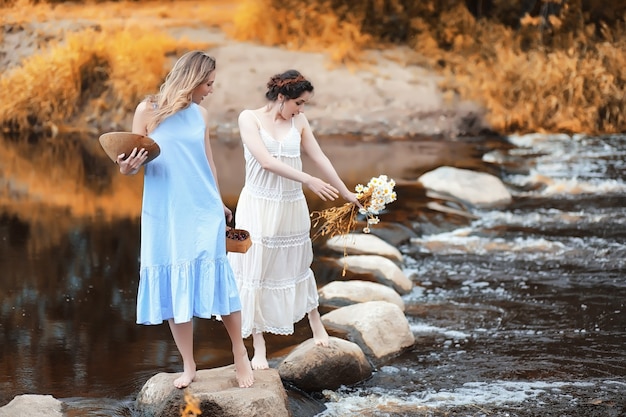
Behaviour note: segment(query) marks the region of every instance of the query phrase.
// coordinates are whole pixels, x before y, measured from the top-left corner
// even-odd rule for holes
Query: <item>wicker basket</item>
[[[245,253],[249,249],[252,244],[249,232],[243,229],[237,229],[226,226],[226,248],[227,252],[232,252]]]

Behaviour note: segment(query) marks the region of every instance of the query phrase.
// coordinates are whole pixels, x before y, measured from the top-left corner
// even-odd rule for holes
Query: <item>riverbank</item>
[[[466,135],[475,136],[489,129],[483,117],[484,109],[478,104],[447,97],[438,86],[439,76],[423,67],[404,65],[401,58],[412,55],[411,51],[399,47],[385,51],[371,51],[367,53],[369,63],[360,68],[353,68],[331,64],[327,55],[322,53],[290,51],[286,49],[232,41],[215,31],[208,30],[196,34],[199,38],[209,36],[214,39],[217,46],[208,50],[217,58],[218,68],[215,92],[204,102],[222,134],[236,132],[237,115],[242,109],[261,107],[265,102],[265,85],[271,75],[292,68],[300,70],[316,86],[313,100],[306,106],[305,111],[318,135],[359,135],[363,141],[379,138],[405,138],[415,136],[438,136],[453,137]]]
[[[44,4],[31,6],[33,13],[27,17],[16,9],[8,9],[0,37],[0,65],[10,71],[19,71],[26,61],[34,57],[50,55],[73,35],[89,29],[99,32],[119,26],[119,32],[142,23],[147,28],[158,28],[172,39],[177,51],[168,51],[167,66],[189,46],[202,47],[217,58],[218,69],[215,92],[202,103],[209,109],[213,123],[212,130],[221,137],[237,137],[237,116],[241,110],[264,105],[265,82],[274,74],[292,68],[299,69],[315,86],[315,97],[305,110],[317,135],[357,135],[366,141],[381,138],[404,138],[414,136],[444,136],[477,135],[490,129],[484,119],[484,109],[476,103],[464,102],[439,88],[440,76],[424,67],[410,63],[418,59],[415,52],[403,46],[363,52],[363,63],[357,66],[334,63],[328,54],[320,52],[304,52],[234,40],[222,28],[186,18],[185,14],[199,5],[193,2],[184,2],[187,11],[164,12],[162,4],[149,2],[124,6],[114,3],[99,3],[95,6],[64,4],[53,6]],[[76,111],[69,121],[42,120],[36,123],[50,126],[35,126],[38,130],[60,131],[88,129],[94,134],[114,130],[130,129],[133,108],[127,107],[120,116],[120,108],[107,106],[100,96],[83,97],[87,88],[101,92],[99,87],[82,86],[83,90],[77,92],[85,107]],[[136,94],[141,96],[155,91],[141,91]],[[114,71],[100,65],[96,70]],[[103,80],[96,78],[90,80],[93,85]],[[64,82],[59,78],[52,78],[51,82]],[[54,101],[54,96],[40,99]],[[135,65],[144,65],[138,58]]]
[[[315,83],[317,94],[307,111],[318,135],[355,134],[366,140],[418,136],[473,136],[494,131],[504,134],[535,132],[605,134],[625,131],[624,103],[624,28],[620,5],[591,7],[572,2],[552,11],[548,19],[537,10],[525,11],[517,6],[507,12],[504,4],[481,12],[462,1],[444,5],[433,1],[408,3],[406,13],[394,26],[391,6],[400,4],[395,0],[371,3],[354,2],[348,12],[323,7],[324,2],[312,2],[302,9],[290,0],[179,1],[174,8],[172,2],[126,1],[85,4],[52,0],[48,3],[6,0],[0,14],[0,88],[10,99],[0,103],[0,129],[13,135],[83,131],[97,132],[127,129],[137,101],[156,90],[175,58],[190,49],[204,49],[218,57],[219,74],[216,95],[207,102],[214,119],[213,131],[237,137],[234,124],[240,110],[262,104],[265,81],[274,73],[296,66]],[[391,31],[398,37],[389,40]]]

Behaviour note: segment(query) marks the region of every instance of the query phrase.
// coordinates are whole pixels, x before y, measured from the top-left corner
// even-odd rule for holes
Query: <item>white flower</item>
[[[364,233],[370,233],[369,225],[374,225],[379,223],[378,215],[385,210],[387,204],[396,200],[397,196],[394,190],[396,184],[393,179],[389,179],[387,175],[382,174],[377,177],[372,177],[368,182],[366,186],[359,184],[354,188],[357,194],[357,198],[362,199],[366,196],[368,196],[366,201],[362,201],[364,208],[359,208],[358,213],[366,217],[367,225],[363,230]]]

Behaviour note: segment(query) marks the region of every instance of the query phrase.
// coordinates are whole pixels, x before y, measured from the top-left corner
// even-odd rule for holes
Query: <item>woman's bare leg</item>
[[[308,318],[309,322],[313,335],[314,340],[316,345],[325,347],[329,346],[329,336],[321,321],[321,317],[317,308],[315,308],[308,313]]]
[[[252,365],[253,369],[268,369],[269,367],[266,355],[266,346],[263,334],[262,332],[255,332],[251,335],[253,336],[253,341],[254,355],[252,359]]]
[[[181,355],[183,362],[183,374],[174,381],[174,385],[178,388],[185,388],[194,380],[196,373],[196,366],[193,354],[193,325],[192,321],[176,324],[173,319],[169,319],[168,322],[176,345]]]
[[[236,378],[240,387],[244,388],[251,387],[254,382],[253,370],[249,360],[248,353],[243,341],[241,334],[241,314],[239,310],[228,315],[221,316],[223,322],[231,340],[236,374]]]

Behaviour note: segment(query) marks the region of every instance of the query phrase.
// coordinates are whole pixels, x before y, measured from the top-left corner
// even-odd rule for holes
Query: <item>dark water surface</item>
[[[399,247],[405,256],[405,272],[417,283],[414,291],[403,297],[416,343],[411,349],[377,369],[371,379],[355,387],[312,395],[327,407],[319,416],[621,416],[626,414],[626,226],[626,136],[576,137],[531,135],[503,140],[481,138],[360,143],[334,138],[321,143],[350,187],[383,173],[398,181],[398,199],[381,218],[381,228],[393,221],[414,230],[414,237]],[[140,326],[135,324],[135,301],[138,276],[140,180],[118,177],[107,161],[74,166],[68,157],[65,176],[60,169],[7,163],[11,149],[25,145],[6,142],[3,152],[4,180],[0,232],[0,407],[21,394],[49,394],[70,404],[70,415],[131,416],[134,398],[148,378],[159,372],[180,372],[180,360],[167,326]],[[476,221],[427,209],[426,204],[433,200],[413,181],[421,174],[444,164],[494,173],[503,179],[515,198],[507,209],[473,211]],[[196,323],[196,353],[199,369],[227,365],[232,361],[228,339],[221,323],[199,319]],[[216,141],[214,151],[226,202],[233,208],[244,178],[240,146]],[[274,365],[289,349],[310,337],[308,326],[300,322],[293,337],[269,337],[268,346]],[[335,278],[322,268],[316,268],[320,284]],[[311,416],[304,405],[295,404],[294,417]],[[324,207],[309,195],[311,210]],[[34,162],[52,158],[34,155]]]

